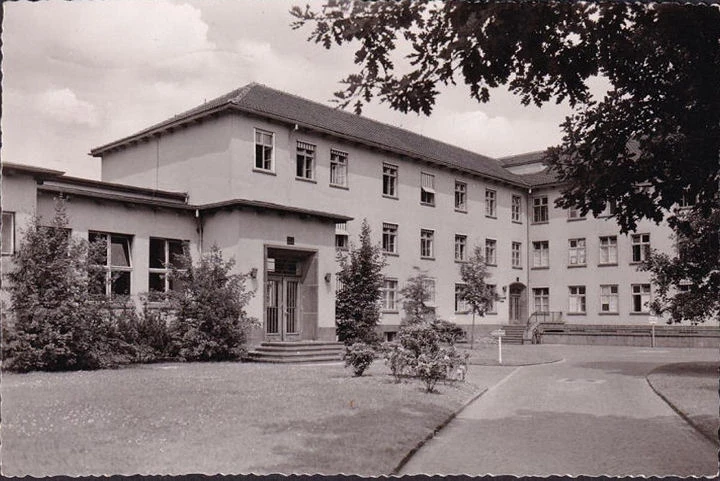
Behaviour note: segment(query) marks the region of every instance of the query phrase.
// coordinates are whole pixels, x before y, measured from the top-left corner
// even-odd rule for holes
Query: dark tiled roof
[[[503,166],[507,167],[527,164],[534,163],[542,161],[543,156],[546,151],[535,151],[498,158],[498,160]]]
[[[545,168],[543,171],[535,173],[521,175],[520,177],[528,184],[532,187],[539,187],[545,185],[549,185],[553,184],[560,183],[556,173],[555,173],[548,168]]]
[[[294,123],[304,128],[325,133],[414,158],[452,167],[522,186],[524,182],[520,176],[508,172],[497,160],[402,129],[334,108],[258,84],[252,83],[130,136],[92,150],[90,155],[99,156],[110,149],[121,148],[129,143],[219,111],[230,109],[251,113],[289,123]]]

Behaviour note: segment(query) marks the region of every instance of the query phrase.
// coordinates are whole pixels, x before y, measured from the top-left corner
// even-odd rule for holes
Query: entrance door
[[[512,322],[518,322],[520,319],[520,294],[511,292],[509,298],[509,320],[512,324]]]
[[[527,314],[526,311],[526,303],[524,297],[525,288],[522,284],[517,283],[510,285],[508,298],[509,302],[509,324],[521,324],[525,323]]]
[[[265,304],[266,308],[265,319],[266,336],[268,340],[285,341],[298,340],[300,335],[299,330],[297,300],[298,302],[298,282],[297,278],[277,276],[269,276],[265,287]]]

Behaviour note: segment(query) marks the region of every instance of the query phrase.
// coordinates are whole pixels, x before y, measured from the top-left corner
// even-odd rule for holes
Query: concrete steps
[[[523,336],[526,326],[522,325],[506,325],[501,327],[506,333],[502,340],[503,344],[523,344]]]
[[[281,363],[302,363],[325,362],[336,362],[342,360],[344,352],[344,344],[337,342],[309,341],[290,341],[288,342],[263,342],[253,350],[249,352],[246,360],[254,362]]]

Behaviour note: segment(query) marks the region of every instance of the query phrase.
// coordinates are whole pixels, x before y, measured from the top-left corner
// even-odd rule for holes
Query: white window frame
[[[600,286],[600,312],[604,314],[615,314],[619,313],[619,286],[616,284],[604,284]]]
[[[307,180],[315,180],[316,149],[316,145],[303,141],[298,140],[296,143],[296,179]],[[299,176],[298,173],[299,169],[301,171]]]
[[[631,284],[631,301],[632,299],[631,308],[633,313],[650,313],[649,303],[651,302],[652,298],[651,284]],[[640,310],[636,310],[636,298],[639,298],[640,304]]]
[[[330,154],[330,186],[348,188],[348,176],[349,154],[345,152],[335,149],[331,149]]]
[[[383,192],[383,196],[399,199],[398,190],[398,166],[394,164],[384,162],[382,167],[383,171],[383,182],[382,186]]]
[[[430,307],[436,307],[436,278],[426,278],[424,281],[424,285],[425,289],[429,294],[429,298],[425,304]]]
[[[461,234],[455,234],[455,260],[463,262],[467,260],[467,235]]]
[[[572,208],[568,208],[568,219],[571,220],[579,220],[584,219],[587,217],[585,215],[581,215],[580,213],[580,209],[570,207]]]
[[[568,240],[568,265],[573,266],[587,266],[587,243],[585,238],[574,238]]]
[[[454,200],[455,210],[462,212],[467,212],[467,184],[468,183],[456,180],[455,183],[455,189]]]
[[[398,224],[388,223],[383,223],[382,238],[382,249],[384,253],[389,254],[398,254]]]
[[[420,204],[430,206],[435,206],[435,200],[436,195],[435,186],[435,175],[425,172],[421,172],[421,187]]]
[[[275,137],[273,132],[258,128],[254,128],[254,159],[253,170],[263,172],[275,172]],[[258,146],[266,147],[270,147],[270,159],[265,159],[265,150],[263,149],[262,158],[258,158]],[[259,134],[261,136],[269,135],[271,140],[270,144],[263,143],[259,142],[258,138]],[[264,166],[269,162],[269,167]],[[260,160],[261,166],[257,165]]]
[[[512,241],[511,246],[511,266],[517,268],[521,268],[522,266],[521,258],[522,242]]]
[[[522,222],[521,218],[522,206],[522,197],[518,195],[513,194],[511,201],[511,221],[520,223]]]
[[[549,267],[549,241],[532,241],[533,249],[533,267]]]
[[[485,197],[486,217],[497,218],[497,191],[492,189],[486,188],[485,191]]]
[[[461,298],[462,290],[466,284],[460,283],[455,283],[455,289],[454,312],[457,313],[467,313],[471,310],[469,305],[467,301]]]
[[[632,252],[632,263],[639,263],[646,260],[650,254],[651,245],[650,234],[648,233],[644,233],[640,234],[631,234]]]
[[[381,288],[382,294],[383,304],[382,308],[383,312],[398,312],[398,280],[395,278],[385,278],[383,282],[383,287]]]
[[[485,260],[487,265],[497,266],[497,239],[485,238]]]
[[[533,300],[534,312],[543,313],[550,312],[549,301],[549,287],[541,287],[539,288],[533,288]]]
[[[586,288],[584,285],[579,285],[577,286],[569,286],[569,296],[568,313],[573,314],[585,314],[587,309]]]
[[[335,223],[335,246],[336,250],[344,251],[349,249],[349,234],[347,230],[347,222]]]
[[[421,229],[420,238],[420,257],[424,259],[434,259],[434,230],[426,229]]]
[[[2,229],[3,233],[7,232],[9,245],[2,241],[2,248],[1,255],[13,255],[15,251],[15,212],[7,211],[2,211]]]
[[[533,223],[536,224],[541,223],[545,223],[549,222],[549,209],[548,196],[538,196],[533,198]]]
[[[600,254],[599,265],[618,265],[618,247],[617,236],[599,236],[599,244]]]
[[[164,286],[163,291],[151,291],[154,292],[168,293],[171,289],[169,275],[172,270],[171,264],[172,260],[170,257],[170,242],[176,242],[180,243],[184,252],[186,251],[188,245],[188,241],[174,239],[155,237],[150,237],[148,245],[148,290],[150,291],[150,278],[152,274],[159,274],[163,276]],[[151,257],[151,243],[154,241],[162,241],[163,243],[164,254],[163,267],[150,267]]]
[[[104,271],[105,283],[105,290],[104,295],[113,299],[117,294],[112,293],[113,287],[113,273],[118,272],[129,272],[128,295],[132,294],[133,249],[133,237],[127,234],[93,231],[89,231],[88,238],[90,239],[95,236],[104,237],[106,245],[105,261],[105,265],[95,265]],[[127,248],[128,266],[112,265],[112,253],[113,237],[127,242]]]

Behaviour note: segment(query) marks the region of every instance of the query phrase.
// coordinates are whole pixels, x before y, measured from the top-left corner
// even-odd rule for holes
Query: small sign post
[[[491,336],[496,337],[498,340],[498,360],[499,364],[502,364],[502,336],[504,336],[506,332],[502,329],[498,329],[491,332]]]
[[[655,348],[656,343],[655,342],[655,326],[657,322],[658,318],[654,315],[650,315],[652,316],[649,316],[649,322],[651,325],[651,348]]]

